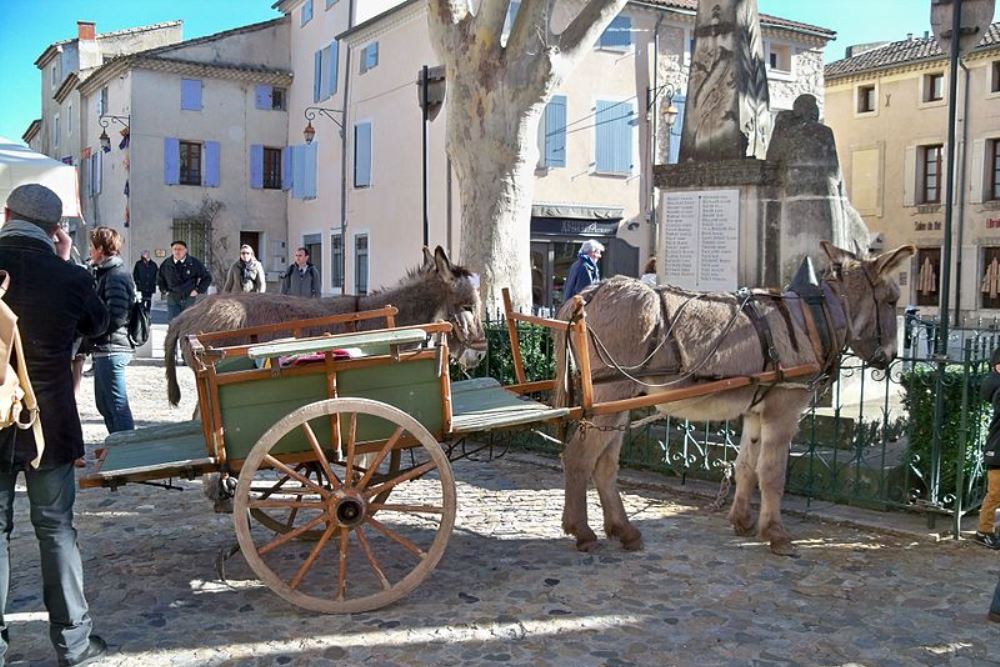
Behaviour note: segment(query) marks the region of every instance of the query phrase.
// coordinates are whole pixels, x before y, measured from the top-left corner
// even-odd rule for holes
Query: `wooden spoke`
[[[399,484],[421,476],[438,466],[433,460],[427,462],[377,486],[364,490],[366,496],[376,495],[393,488]]]
[[[297,500],[259,499],[249,501],[249,507],[254,509],[263,508],[290,509],[290,508],[305,509],[313,509],[326,510],[327,504],[320,502],[312,502]]]
[[[402,435],[404,431],[403,426],[398,426],[390,437],[383,446],[370,466],[356,486],[358,490],[363,490],[367,485],[387,454],[391,451]]]
[[[328,514],[324,513],[305,524],[288,532],[280,534],[277,538],[257,549],[258,554],[262,555],[287,542],[317,525],[322,522],[331,520]]]
[[[390,590],[391,584],[372,554],[370,546],[363,530],[363,526],[358,526],[355,531],[358,541],[364,554],[370,565],[379,579],[383,590]]]
[[[331,522],[317,543],[310,552],[308,556],[288,584],[292,590],[296,589],[311,568],[319,554],[335,531],[337,530],[337,525]]]
[[[382,503],[374,503],[368,506],[372,513],[382,510],[418,514],[442,514],[445,508],[439,506],[427,505],[394,504]]]
[[[348,539],[350,534],[347,528],[341,528],[339,555],[338,580],[337,599],[343,601],[346,591],[347,557]]]
[[[290,468],[285,464],[270,454],[266,454],[263,458],[265,462],[289,476],[297,480],[306,486],[312,488],[325,498],[327,498],[331,495],[330,492],[318,485],[307,477]]]
[[[356,440],[357,420],[357,413],[351,413],[350,418],[350,423],[348,435],[345,468],[345,483],[351,484],[353,477],[353,464]]]
[[[372,517],[369,516],[367,520],[374,528],[386,536],[395,541],[412,553],[422,559],[427,556],[426,552],[421,549],[404,537],[400,535]]]
[[[327,455],[323,451],[313,430],[308,422],[303,422],[302,427],[307,439],[317,458],[320,467],[335,489],[341,486],[341,482],[331,468],[327,459]]]

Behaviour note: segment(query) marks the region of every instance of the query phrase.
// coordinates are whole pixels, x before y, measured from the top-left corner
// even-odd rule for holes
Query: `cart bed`
[[[452,383],[452,433],[459,434],[482,432],[546,421],[566,416],[570,412],[570,408],[553,408],[543,403],[525,398],[503,388],[498,381],[492,378],[479,378]]]

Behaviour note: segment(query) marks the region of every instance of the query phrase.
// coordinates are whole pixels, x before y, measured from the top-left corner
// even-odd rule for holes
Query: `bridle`
[[[871,275],[872,267],[867,264],[861,264],[861,269],[869,288],[869,295],[873,303],[875,324],[875,334],[874,339],[876,352],[883,349],[885,338],[880,312],[881,304],[876,296],[876,281]],[[848,310],[848,301],[841,290],[835,290],[836,294],[844,311],[847,324],[847,338],[844,345],[861,341],[872,340],[872,337],[857,337],[853,328],[853,319]],[[828,277],[828,281],[843,286],[843,268],[841,263],[835,263],[832,267],[832,275]]]

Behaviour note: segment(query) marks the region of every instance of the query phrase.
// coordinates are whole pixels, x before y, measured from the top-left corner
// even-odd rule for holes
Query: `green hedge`
[[[466,372],[469,377],[493,377],[505,385],[516,383],[513,359],[506,323],[502,321],[492,321],[484,323],[484,330],[487,340],[488,349],[485,357],[477,367]],[[518,331],[522,356],[527,381],[548,379],[554,377],[554,348],[550,330],[544,327],[519,323]],[[453,364],[451,371],[451,380],[459,380],[467,377]]]

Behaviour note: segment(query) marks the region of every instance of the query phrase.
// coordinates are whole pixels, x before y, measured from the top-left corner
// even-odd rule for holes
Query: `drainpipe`
[[[347,47],[345,55],[345,66],[343,102],[341,148],[341,221],[340,226],[342,250],[342,294],[347,294],[348,280],[346,269],[347,265],[348,245],[346,233],[347,229],[347,207],[346,203],[347,191],[347,165],[348,105],[351,64],[351,50]],[[348,30],[354,26],[355,0],[349,0],[348,11]]]
[[[959,190],[957,232],[955,300],[954,319],[954,327],[960,326],[962,271],[965,207],[968,154],[968,134],[969,88],[970,72],[964,62],[960,61],[960,66],[964,74],[963,87],[964,85],[962,113],[963,123],[961,146],[961,154],[960,179],[957,183],[962,186]]]
[[[658,227],[655,215],[656,190],[654,180],[654,167],[656,156],[657,134],[657,114],[655,106],[650,104],[658,95],[658,58],[660,47],[660,27],[664,17],[661,13],[654,27],[654,38],[653,71],[651,79],[652,83],[651,90],[647,94],[646,104],[651,116],[650,130],[651,136],[649,144],[649,159],[647,163],[649,170],[647,181],[649,190],[649,201],[650,247],[648,255],[656,256],[658,248]]]

